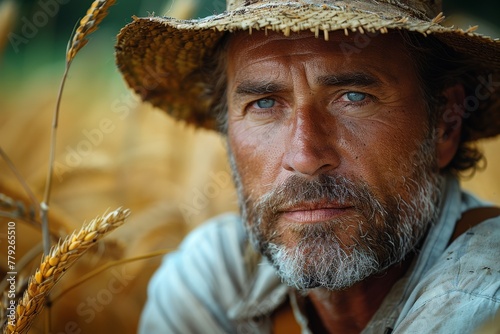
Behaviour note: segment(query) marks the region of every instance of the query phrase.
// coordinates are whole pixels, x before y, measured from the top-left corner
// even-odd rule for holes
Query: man
[[[500,305],[500,269],[497,259],[500,252],[500,210],[481,208],[487,205],[460,190],[457,178],[460,172],[473,169],[481,157],[472,144],[475,139],[495,136],[500,132],[499,93],[499,43],[472,33],[441,26],[440,4],[433,1],[232,1],[224,14],[198,20],[180,21],[169,18],[136,19],[120,32],[117,47],[117,63],[129,85],[146,100],[195,126],[219,130],[226,136],[230,160],[239,197],[242,218],[230,214],[216,218],[189,235],[178,251],[168,256],[150,284],[149,297],[139,328],[144,333],[266,333],[270,332],[335,333],[468,333],[493,316]]]

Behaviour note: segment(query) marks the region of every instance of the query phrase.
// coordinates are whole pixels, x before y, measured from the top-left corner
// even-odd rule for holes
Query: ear
[[[442,94],[446,100],[443,113],[437,123],[437,135],[436,148],[438,167],[441,169],[446,167],[452,160],[458,148],[460,140],[464,109],[463,102],[464,104],[465,94],[463,86],[461,84],[457,84],[444,90]]]

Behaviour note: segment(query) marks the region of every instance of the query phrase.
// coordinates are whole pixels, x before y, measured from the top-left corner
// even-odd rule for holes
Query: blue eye
[[[256,101],[256,105],[260,108],[264,109],[271,108],[275,106],[275,102],[277,102],[273,99],[269,99],[265,98],[263,99],[259,99],[261,100]]]
[[[358,102],[362,101],[366,98],[366,94],[357,92],[349,92],[345,94],[346,98],[351,102]]]

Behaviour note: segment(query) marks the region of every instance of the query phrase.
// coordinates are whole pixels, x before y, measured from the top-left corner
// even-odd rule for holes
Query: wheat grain
[[[115,0],[95,0],[91,6],[88,10],[86,14],[80,21],[80,23],[74,35],[70,45],[67,52],[66,59],[68,63],[72,61],[75,56],[80,49],[88,43],[87,36],[96,30],[97,30],[98,26],[107,15],[109,7],[115,3]]]
[[[26,333],[31,326],[34,320],[43,308],[46,300],[50,291],[63,275],[80,256],[106,234],[123,224],[124,220],[128,217],[130,213],[128,209],[122,209],[120,208],[110,213],[102,216],[93,220],[88,224],[81,228],[78,232],[74,232],[56,245],[51,248],[49,254],[44,257],[39,267],[29,281],[28,287],[18,304],[16,309],[15,324],[9,324],[4,328],[4,333]]]

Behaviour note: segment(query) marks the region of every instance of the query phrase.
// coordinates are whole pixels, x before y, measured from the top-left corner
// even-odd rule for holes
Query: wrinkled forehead
[[[228,43],[228,65],[230,69],[252,62],[260,61],[277,56],[300,57],[305,62],[311,59],[335,62],[341,66],[346,67],[353,65],[371,68],[376,71],[387,72],[395,75],[399,72],[408,73],[408,65],[413,70],[417,70],[401,34],[397,32],[392,32],[385,34],[370,34],[352,33],[347,35],[342,31],[330,33],[328,41],[322,37],[317,37],[311,32],[292,33],[288,37],[279,32],[266,31],[255,31],[251,34],[244,32],[237,32],[230,37]],[[322,58],[317,56],[322,54]]]
[[[279,32],[269,31],[254,31],[250,34],[246,31],[240,31],[230,35],[228,42],[230,54],[238,53],[257,52],[271,52],[278,48],[294,49],[294,51],[301,50],[305,52],[313,50],[339,52],[346,57],[361,57],[374,56],[378,54],[383,57],[396,58],[408,54],[404,44],[403,38],[398,32],[380,33],[361,33],[359,32],[346,34],[342,31],[331,32],[326,41],[323,35],[316,37],[314,33],[308,31],[293,33],[287,36]]]

